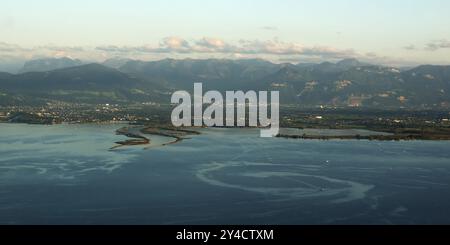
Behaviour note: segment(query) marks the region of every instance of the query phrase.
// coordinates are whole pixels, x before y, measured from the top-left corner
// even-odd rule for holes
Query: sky
[[[0,59],[2,63],[17,60],[65,56],[86,60],[101,60],[116,57],[150,60],[168,58],[262,58],[277,62],[310,62],[333,61],[345,58],[355,58],[374,63],[402,66],[421,64],[450,64],[450,1],[446,0],[261,0],[182,0],[129,0],[125,1],[107,0],[42,0],[38,1],[22,0],[2,0],[0,11]]]

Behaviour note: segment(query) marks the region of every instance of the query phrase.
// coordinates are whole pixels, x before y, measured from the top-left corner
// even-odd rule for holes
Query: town
[[[253,127],[259,126],[266,127],[270,127],[270,129],[261,129],[261,137],[269,137],[276,136],[279,131],[279,91],[270,91],[270,107],[268,101],[268,91],[259,91],[259,99],[256,91],[249,91],[245,93],[242,91],[226,91],[225,107],[222,94],[218,91],[209,91],[203,94],[201,83],[194,83],[194,101],[193,105],[194,109],[194,126],[216,126],[223,127],[225,122],[227,127],[232,127],[237,126],[242,127],[247,125]],[[192,126],[192,106],[191,95],[186,91],[177,91],[173,93],[171,100],[172,104],[182,102],[174,108],[171,115],[172,124],[177,127],[184,126]],[[203,108],[205,103],[210,104],[203,113]],[[224,108],[226,112],[226,117],[224,123]],[[268,109],[270,109],[270,119],[268,116]],[[235,110],[238,112],[235,117]],[[248,113],[245,112],[247,107]]]

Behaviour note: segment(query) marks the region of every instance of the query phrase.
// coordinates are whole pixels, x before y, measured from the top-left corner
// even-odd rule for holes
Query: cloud
[[[441,40],[435,40],[428,43],[426,45],[425,49],[429,51],[435,51],[441,49],[445,49],[450,48],[450,41],[446,40],[447,39],[443,39]]]
[[[217,51],[220,50],[224,51],[225,49],[230,47],[229,45],[225,43],[226,42],[221,39],[217,38],[213,38],[205,37],[201,39],[197,41],[196,40],[196,45],[200,48],[206,48],[212,50],[212,51],[217,50]]]
[[[158,46],[145,45],[141,46],[118,46],[114,45],[98,46],[94,48],[97,50],[106,52],[117,53],[128,53],[132,54],[141,53],[191,53],[191,47],[188,41],[179,37],[173,37],[167,37],[161,40]]]
[[[16,44],[12,44],[4,42],[0,42],[0,60],[11,60],[12,63],[15,60],[19,60],[24,61],[34,59],[54,57],[53,58],[65,57],[94,60],[102,55],[97,52],[92,52],[92,50],[85,47],[77,46],[65,46],[51,45],[51,44],[39,46],[31,47],[23,47]]]
[[[341,49],[333,47],[320,45],[308,45],[298,42],[286,42],[278,39],[264,40],[257,39],[253,40],[243,40],[229,41],[215,37],[206,37],[194,39],[186,39],[175,36],[172,36],[161,39],[158,43],[132,46],[105,45],[92,47],[86,46],[71,46],[45,45],[27,48],[22,47],[18,45],[0,42],[0,57],[16,57],[25,60],[49,57],[71,57],[77,59],[92,61],[101,61],[113,57],[118,57],[143,60],[157,60],[167,58],[183,59],[184,58],[195,58],[199,59],[218,58],[236,59],[243,58],[259,58],[278,63],[283,62],[312,62],[335,61],[347,58],[355,58],[368,63],[388,64],[401,63],[406,61],[390,59],[389,57],[381,56],[370,52],[360,53],[352,49]]]
[[[0,51],[3,52],[18,52],[27,51],[27,50],[23,48],[18,45],[8,43],[4,42],[0,42]]]
[[[38,46],[33,49],[38,50],[45,50],[63,52],[81,52],[85,51],[85,48],[80,46],[65,46],[49,45],[46,45],[42,46]]]
[[[114,45],[108,45],[104,46],[99,46],[95,48],[98,50],[108,52],[125,52],[128,50],[123,50],[119,47]]]
[[[191,51],[190,50],[190,46],[189,42],[179,37],[165,37],[160,44],[160,48],[158,49],[153,50],[152,48],[148,48],[148,51],[152,52],[152,50],[156,52],[156,51],[163,52],[167,50],[167,52],[179,52],[183,53]]]
[[[302,54],[304,55],[315,56],[324,57],[322,58],[338,59],[351,58],[359,55],[352,49],[348,49],[342,50],[334,48],[328,47],[318,46],[316,47],[308,48],[304,49]]]
[[[43,52],[41,53],[50,52],[83,52],[85,48],[78,46],[60,46],[50,45],[38,46],[30,48],[25,48],[15,44],[6,43],[4,42],[0,42],[0,51],[4,53],[14,54],[29,53],[29,54],[38,53]]]
[[[245,40],[241,40],[240,43],[241,45],[236,51],[241,53],[254,54],[286,55],[295,55],[310,56],[328,58],[334,59],[335,58],[346,58],[355,56],[356,54],[352,49],[342,50],[330,47],[322,46],[306,46],[300,43],[284,42],[278,40],[258,41],[260,40],[249,41]]]
[[[177,37],[165,37],[162,42],[162,46],[166,46],[173,49],[178,49],[187,48],[189,47],[189,43],[185,40],[181,38]]]
[[[251,54],[263,54],[286,55],[297,55],[303,53],[304,49],[304,45],[297,43],[289,43],[283,42],[276,40],[268,40],[264,41],[258,40],[240,40],[239,42],[240,46],[235,50],[237,52]]]
[[[277,40],[268,40],[264,41],[258,40],[241,40],[236,43],[229,43],[220,38],[206,37],[199,39],[188,41],[179,37],[167,37],[162,40],[157,47],[148,45],[131,47],[127,46],[117,47],[119,46],[100,46],[95,48],[98,50],[119,53],[137,53],[141,52],[148,53],[164,53],[197,54],[225,54],[234,55],[239,54],[243,55],[247,54],[258,55],[295,55],[314,56],[328,58],[345,58],[357,55],[352,49],[342,50],[330,47],[322,46],[306,46],[300,43],[284,42]]]

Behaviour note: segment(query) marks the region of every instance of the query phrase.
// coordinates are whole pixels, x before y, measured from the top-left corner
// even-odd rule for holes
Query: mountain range
[[[41,72],[54,70],[64,68],[82,65],[83,63],[81,60],[68,58],[69,57],[65,57],[61,58],[57,58],[41,59],[36,59],[25,62],[25,63],[18,73],[35,72]]]
[[[367,64],[354,59],[346,59],[336,63],[326,62],[315,64],[308,63],[292,64],[276,64],[260,59],[230,60],[226,59],[208,59],[204,60],[188,59],[181,60],[169,59],[149,62],[116,58],[101,63],[84,64],[80,61],[66,58],[50,61],[41,60],[26,63],[20,74],[0,73],[0,105],[33,104],[45,103],[49,101],[58,101],[74,103],[133,103],[151,101],[169,104],[171,92],[182,89],[191,91],[194,82],[203,82],[204,90],[279,90],[281,103],[302,106],[337,106],[391,108],[407,107],[412,108],[450,107],[450,66],[425,65],[406,70],[385,66]]]

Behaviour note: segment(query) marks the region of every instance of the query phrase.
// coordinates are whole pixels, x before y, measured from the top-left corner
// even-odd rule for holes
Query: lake
[[[168,146],[157,146],[169,140],[159,136],[150,136],[154,146],[129,146],[111,149],[116,141],[125,140],[125,136],[115,135],[115,130],[125,125],[109,124],[76,124],[50,125],[0,124],[0,224],[450,224],[450,141],[403,141],[399,142],[342,140],[327,141],[275,138],[259,138],[259,129],[202,129],[201,134]]]

